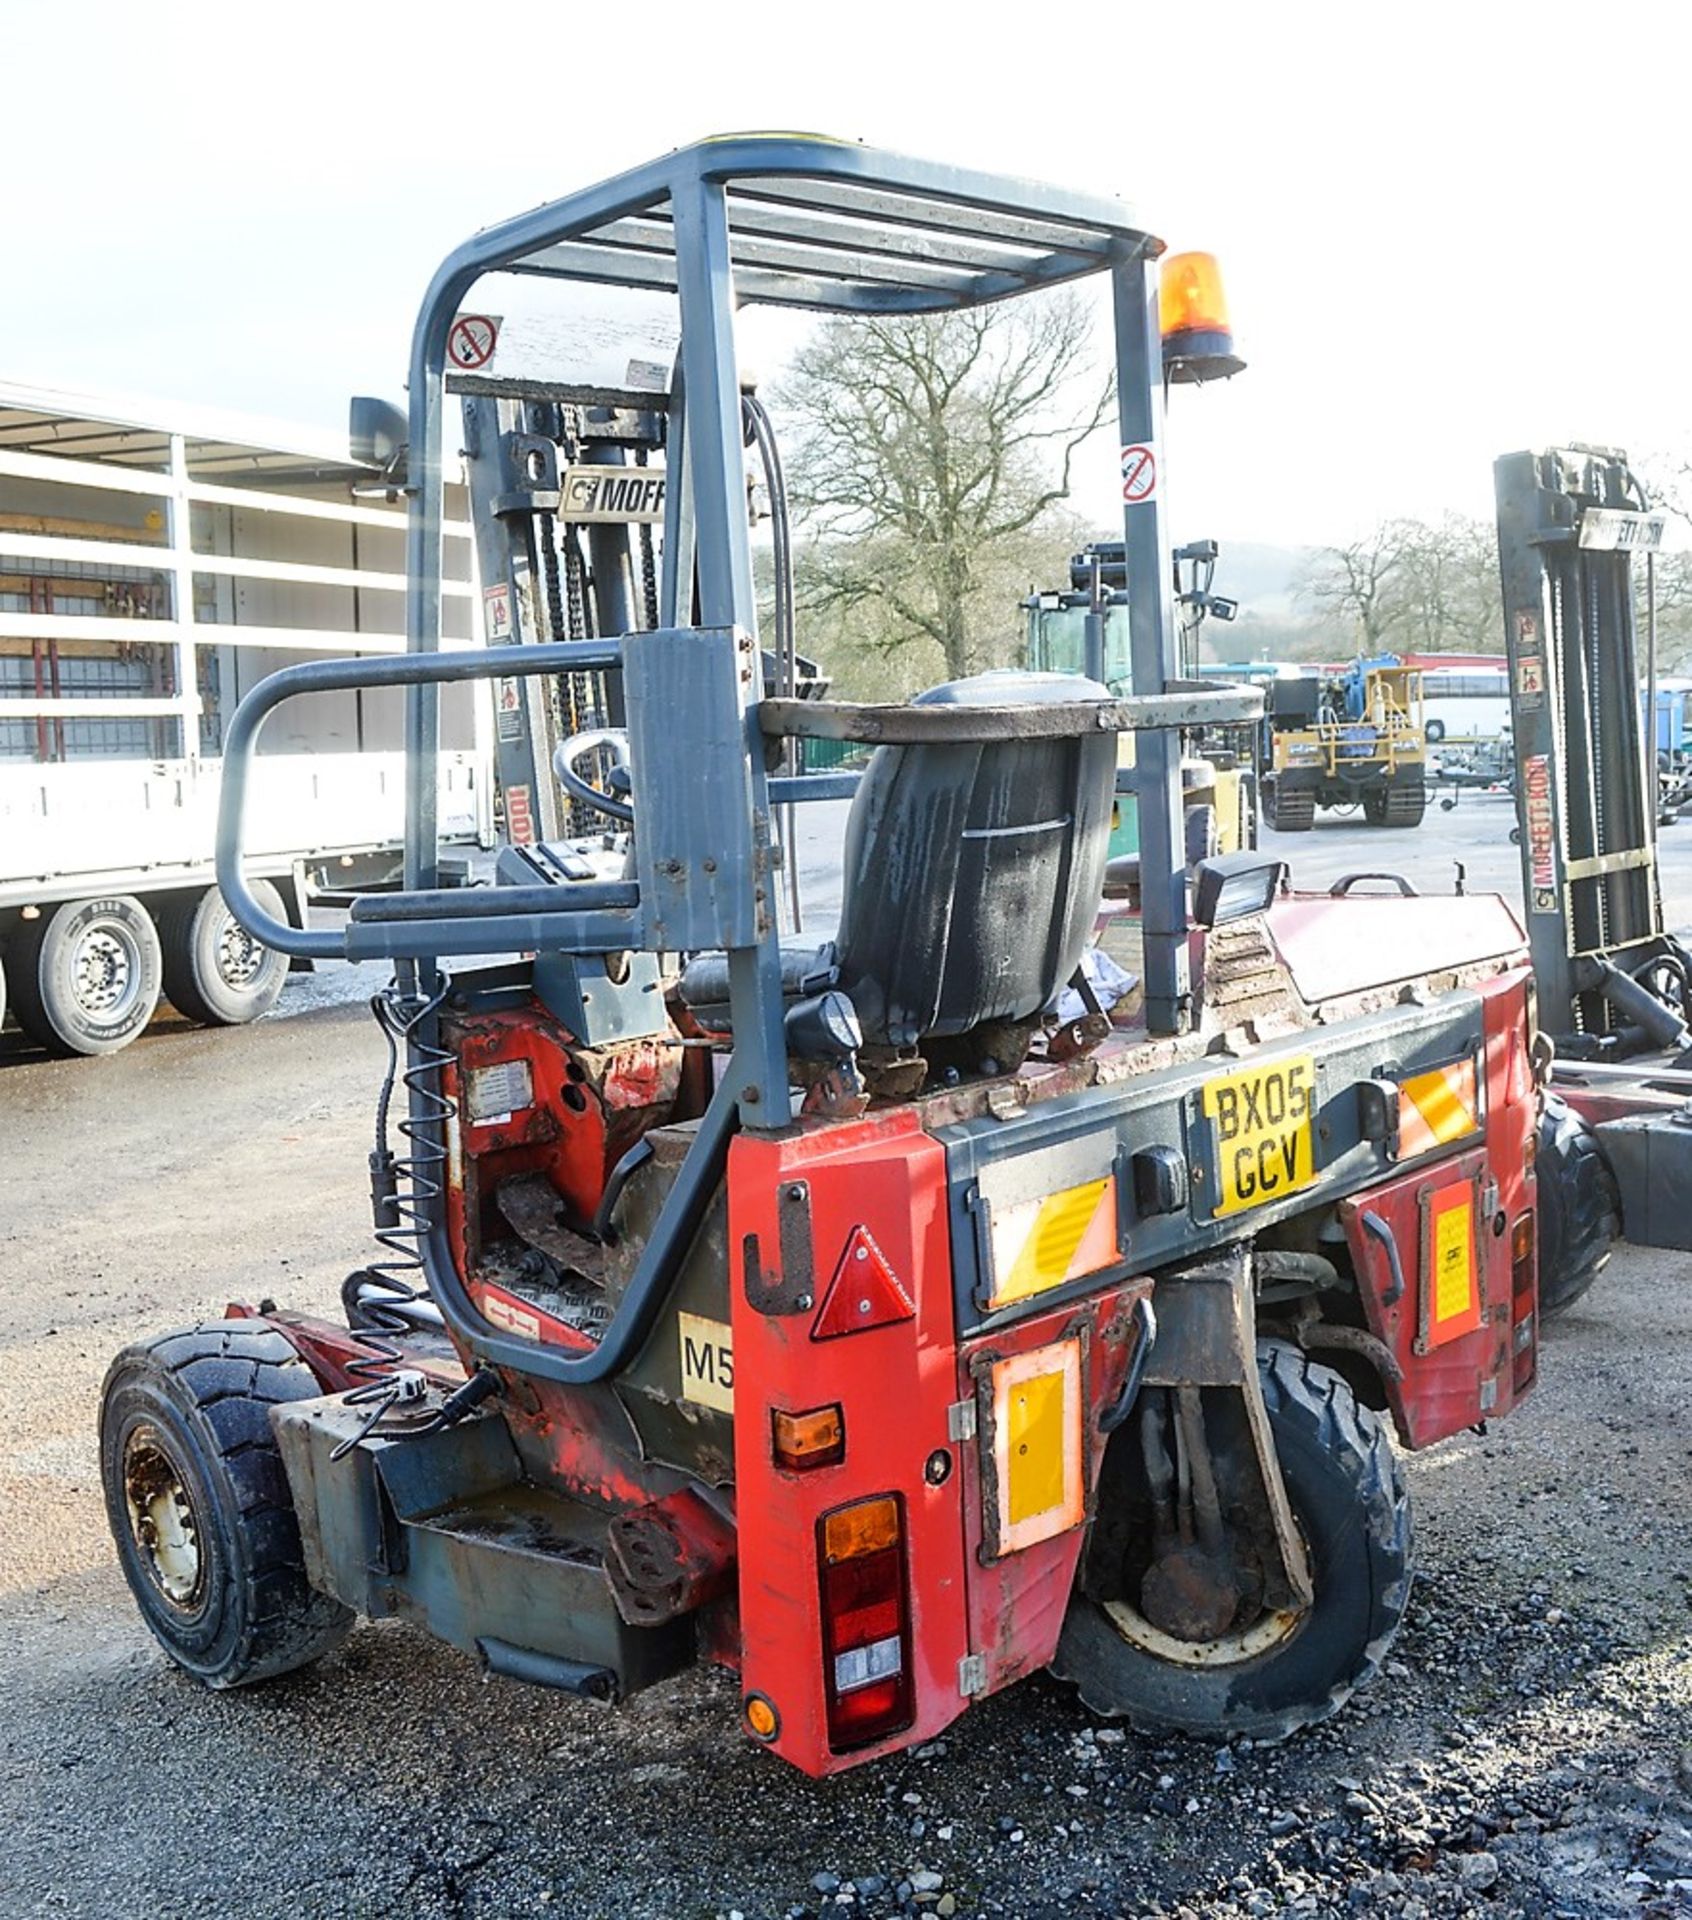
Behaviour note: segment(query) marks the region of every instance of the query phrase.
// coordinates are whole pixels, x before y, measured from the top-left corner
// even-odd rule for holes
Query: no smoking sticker
[[[484,367],[492,357],[497,344],[500,322],[496,316],[465,314],[456,319],[450,331],[447,344],[447,361],[461,371],[471,371]]]
[[[1153,448],[1136,444],[1123,447],[1121,454],[1122,494],[1125,504],[1140,504],[1155,496],[1157,480],[1156,457]]]

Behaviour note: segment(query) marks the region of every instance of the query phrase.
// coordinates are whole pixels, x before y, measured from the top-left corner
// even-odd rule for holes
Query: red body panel
[[[937,1734],[964,1709],[958,1666],[968,1650],[961,1458],[969,1445],[948,1439],[948,1409],[959,1397],[944,1153],[907,1108],[776,1139],[742,1135],[731,1146],[728,1177],[733,1339],[737,1377],[744,1382],[735,1433],[743,1687],[773,1702],[780,1724],[769,1745],[808,1773],[830,1773]],[[890,1492],[904,1500],[916,1710],[912,1727],[845,1754],[831,1753],[827,1739],[816,1532],[820,1516],[854,1500]],[[803,1310],[768,1315],[749,1304],[743,1279],[750,1237],[767,1286],[779,1272],[783,1189],[797,1180],[808,1185],[814,1274],[824,1289],[857,1228],[869,1233],[915,1310],[912,1315],[818,1342],[811,1335],[820,1297]],[[845,1458],[837,1465],[795,1473],[773,1464],[769,1408],[798,1412],[834,1401],[845,1413]],[[924,1469],[935,1454],[950,1462],[940,1485]]]
[[[1019,1551],[991,1558],[985,1478],[992,1465],[983,1446],[971,1444],[964,1449],[964,1508],[969,1559],[968,1600],[970,1647],[985,1663],[983,1692],[994,1692],[1048,1665],[1055,1653],[1087,1531],[1084,1523]],[[1080,1335],[1084,1342],[1083,1464],[1086,1520],[1093,1515],[1094,1489],[1109,1436],[1099,1429],[1098,1414],[1119,1396],[1137,1338],[1129,1312],[1137,1298],[1151,1293],[1150,1280],[1133,1280],[1088,1301],[1069,1305],[975,1339],[959,1351],[959,1393],[974,1399],[994,1361]]]
[[[1537,1098],[1526,1047],[1527,970],[1511,971],[1483,988],[1485,1128],[1459,1151],[1424,1163],[1339,1206],[1371,1331],[1386,1343],[1404,1373],[1401,1383],[1388,1383],[1389,1404],[1404,1444],[1418,1449],[1508,1411],[1515,1400],[1513,1344],[1518,1337],[1536,1341],[1537,1325],[1518,1336],[1517,1323],[1536,1320],[1537,1302],[1530,1290],[1524,1304],[1512,1299],[1511,1229],[1535,1202],[1531,1157],[1537,1118]],[[1480,1325],[1450,1339],[1430,1339],[1428,1302],[1435,1280],[1422,1197],[1442,1194],[1460,1181],[1472,1181],[1478,1198],[1487,1199],[1475,1233]],[[1396,1299],[1387,1251],[1365,1226],[1368,1213],[1386,1222],[1398,1247],[1404,1286]]]

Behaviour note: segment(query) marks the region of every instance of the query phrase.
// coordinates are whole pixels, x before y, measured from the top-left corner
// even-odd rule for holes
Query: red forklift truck
[[[1411,1516],[1390,1432],[1414,1449],[1507,1414],[1534,1383],[1537,1355],[1535,1135],[1542,1107],[1525,936],[1501,899],[1425,898],[1375,874],[1300,894],[1277,859],[1249,851],[1185,866],[1181,729],[1253,721],[1260,693],[1179,679],[1161,448],[1164,387],[1232,359],[1224,318],[1117,201],[930,165],[827,139],[765,134],[706,141],[477,235],[441,266],[417,322],[410,382],[408,654],[289,668],[250,694],[227,739],[218,879],[242,924],[282,952],[395,961],[375,1010],[393,1050],[370,1167],[381,1262],[351,1280],[345,1326],[263,1304],[126,1350],[108,1374],[100,1426],[105,1491],[119,1558],[147,1623],[176,1663],[215,1688],[263,1681],[324,1655],[364,1616],[409,1618],[503,1675],[611,1702],[702,1660],[737,1674],[743,1732],[814,1776],[928,1741],[981,1697],[1051,1667],[1096,1711],[1149,1728],[1270,1740],[1329,1715],[1381,1666],[1411,1582]],[[759,301],[825,314],[940,314],[1097,276],[1110,283],[1119,391],[1131,692],[1040,672],[981,674],[893,707],[831,702],[757,641],[744,449],[759,437],[736,370],[735,311]],[[299,931],[265,914],[240,865],[245,779],[265,716],[302,693],[389,685],[409,688],[406,891],[359,900],[342,929]],[[603,697],[605,722],[556,741],[560,786],[622,835],[614,874],[562,839],[509,846],[490,889],[440,889],[433,815],[438,688],[480,678],[543,690],[562,729]],[[666,291],[678,301],[682,344],[663,392],[500,382],[450,365],[454,323],[481,277],[498,270]],[[559,462],[622,415],[655,421],[666,483],[655,595],[588,582],[613,620],[559,615]],[[473,453],[518,476],[484,496],[510,543],[487,651],[440,652],[443,410],[450,389],[487,401]],[[1135,733],[1144,992],[1111,1016],[1082,965],[1101,897],[1121,731]],[[849,791],[842,913],[831,940],[782,946],[783,809]],[[874,748],[862,775],[793,773],[792,742],[849,739]]]

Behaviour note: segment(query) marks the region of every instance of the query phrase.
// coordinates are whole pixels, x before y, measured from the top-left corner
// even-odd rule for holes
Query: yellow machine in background
[[[1408,828],[1421,824],[1426,804],[1426,761],[1422,672],[1389,655],[1358,660],[1345,675],[1304,675],[1270,681],[1260,744],[1264,819],[1278,831],[1307,831],[1313,826],[1316,809],[1360,805],[1370,826]]]

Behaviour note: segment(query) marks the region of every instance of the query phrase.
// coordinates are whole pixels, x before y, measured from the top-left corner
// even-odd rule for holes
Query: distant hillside
[[[1333,649],[1311,609],[1300,602],[1298,591],[1315,549],[1247,541],[1233,542],[1222,540],[1213,591],[1239,602],[1239,616],[1231,625],[1207,622],[1204,638],[1207,657],[1219,661],[1312,657]]]

